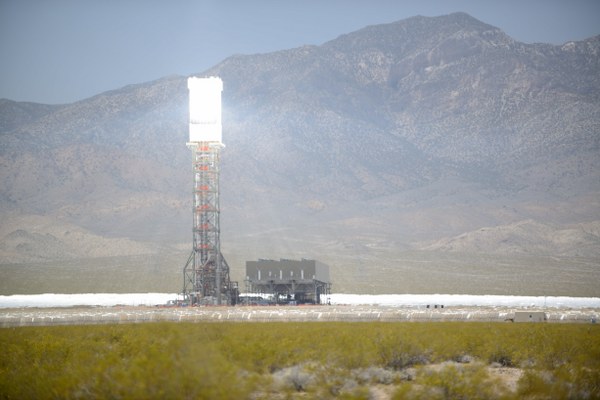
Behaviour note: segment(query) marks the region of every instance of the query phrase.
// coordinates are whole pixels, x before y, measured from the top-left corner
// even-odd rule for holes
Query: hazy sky
[[[185,75],[204,71],[231,55],[263,53],[311,44],[318,45],[344,34],[369,25],[391,22],[417,15],[434,16],[463,11],[486,23],[499,27],[515,39],[526,42],[543,42],[559,44],[600,34],[600,0],[376,0],[71,0],[0,0],[0,98],[47,103],[68,103],[130,84],[148,81],[174,74]]]

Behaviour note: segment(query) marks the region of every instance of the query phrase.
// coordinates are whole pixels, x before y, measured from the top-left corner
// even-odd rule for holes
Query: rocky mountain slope
[[[264,54],[233,56],[200,75],[218,75],[223,79],[224,141],[221,202],[223,246],[241,271],[243,260],[259,257],[324,257],[331,260],[350,251],[387,258],[404,249],[447,251],[600,256],[600,73],[600,36],[559,46],[519,43],[496,28],[462,13],[438,17],[416,17],[389,24],[366,27],[323,44]],[[191,240],[191,162],[187,147],[187,78],[174,76],[143,84],[129,86],[71,104],[53,106],[0,100],[0,211],[3,222],[0,250],[1,262],[27,262],[99,254],[128,255],[179,248]],[[76,229],[87,245],[65,238]]]

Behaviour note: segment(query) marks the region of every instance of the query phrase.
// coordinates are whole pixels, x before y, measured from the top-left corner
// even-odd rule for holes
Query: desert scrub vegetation
[[[442,399],[579,398],[600,398],[600,326],[584,324],[532,324],[441,322],[396,323],[366,322],[348,323],[330,322],[274,323],[163,323],[5,328],[0,330],[0,399],[31,399],[124,398],[215,399],[326,398],[365,399],[373,396],[374,391],[395,399],[437,398]],[[508,385],[494,371],[502,369],[519,369],[519,378],[514,387]]]

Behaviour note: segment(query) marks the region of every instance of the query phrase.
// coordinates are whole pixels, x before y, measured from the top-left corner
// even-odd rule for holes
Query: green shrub
[[[397,339],[392,341],[379,341],[379,351],[382,365],[387,368],[398,370],[417,365],[428,364],[430,358],[429,351],[425,350],[417,343],[410,340]]]
[[[483,365],[467,365],[451,363],[447,363],[439,369],[435,369],[421,368],[416,378],[417,385],[402,385],[394,394],[393,399],[500,399],[507,398],[508,394],[507,390],[501,385],[497,379],[493,379],[487,372]]]
[[[396,398],[491,396],[486,390],[500,387],[486,372],[484,366],[491,362],[523,368],[525,372],[518,386],[518,398],[555,398],[559,395],[568,398],[600,398],[600,327],[581,324],[420,323],[280,323],[157,323],[122,325],[29,327],[0,329],[0,399],[46,398],[183,398],[188,399],[270,398],[281,390],[290,398],[306,396],[314,398],[367,398],[372,385],[394,385]],[[431,369],[436,363],[461,360],[466,364],[450,364],[439,370]]]
[[[580,367],[564,366],[553,371],[546,370],[542,371],[536,370],[527,370],[519,382],[517,393],[520,398],[527,399],[558,398],[563,399],[600,399],[600,370]]]

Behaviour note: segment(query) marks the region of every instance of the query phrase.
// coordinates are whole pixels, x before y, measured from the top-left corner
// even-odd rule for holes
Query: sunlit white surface
[[[420,295],[408,294],[400,295],[394,294],[388,295],[333,294],[329,296],[322,296],[322,302],[328,301],[333,305],[375,305],[393,307],[429,307],[442,306],[447,307],[454,306],[519,307],[570,308],[600,308],[600,298],[596,297],[515,296],[479,295],[456,295],[442,294]],[[165,304],[170,300],[181,298],[176,293],[133,293],[119,294],[113,293],[59,294],[49,293],[45,294],[0,296],[0,308],[42,307],[105,306],[125,305],[132,306]]]
[[[222,137],[221,94],[223,86],[222,80],[217,77],[202,78],[188,77],[189,101],[189,137],[190,142],[222,142]]]
[[[170,300],[176,299],[178,295],[171,293],[128,293],[124,294],[110,293],[67,294],[46,293],[45,294],[0,296],[0,308],[37,307],[62,307],[85,306],[106,306],[125,305],[130,306],[151,305],[164,304]]]
[[[418,295],[410,294],[400,295],[396,294],[388,295],[331,294],[331,304],[399,306],[425,306],[429,305],[434,308],[435,305],[454,306],[496,306],[519,307],[550,307],[583,308],[595,308],[600,307],[600,298],[596,297],[566,297],[544,296],[517,296],[495,295],[463,295],[441,294],[422,294]]]

